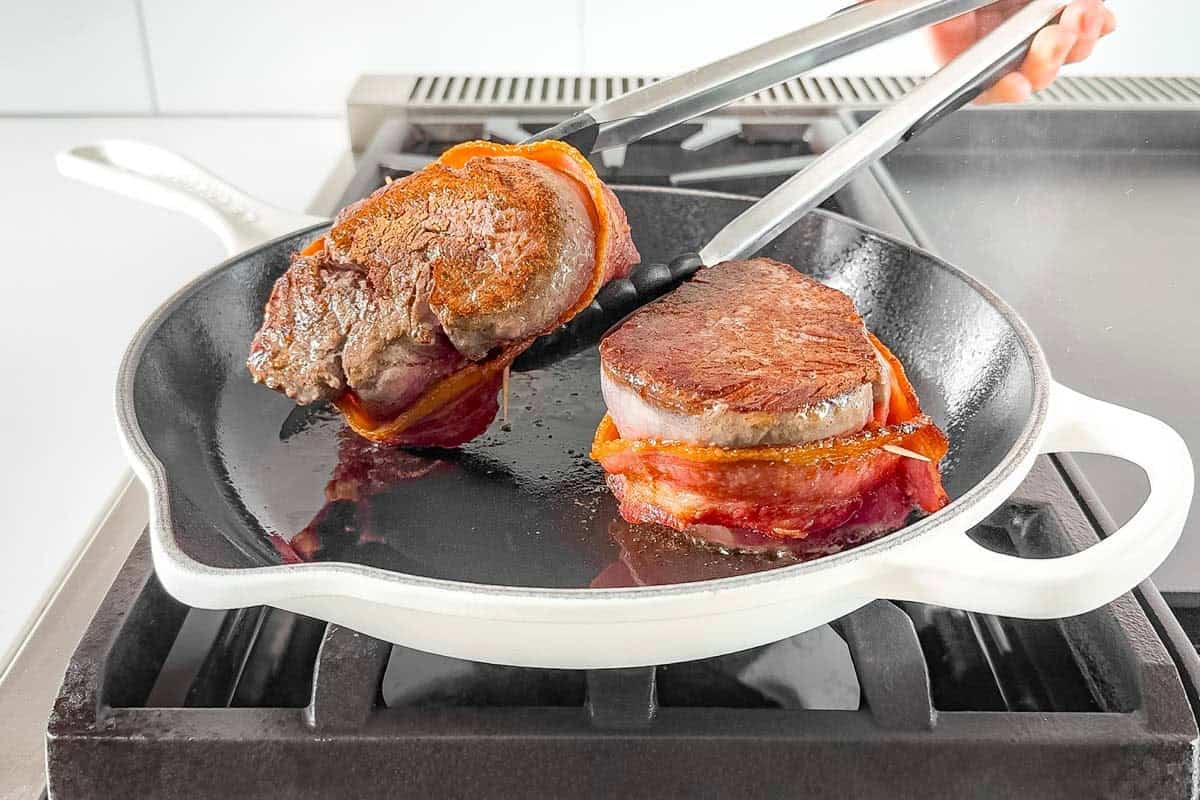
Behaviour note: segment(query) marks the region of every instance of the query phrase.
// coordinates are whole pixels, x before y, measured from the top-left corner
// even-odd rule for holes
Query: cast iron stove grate
[[[1044,623],[1008,620],[910,604],[873,603],[833,625],[849,652],[858,695],[841,708],[802,708],[744,677],[767,658],[769,648],[703,662],[631,670],[529,670],[452,661],[393,647],[340,627],[266,608],[216,612],[190,610],[167,595],[155,580],[144,538],[121,573],[72,660],[49,725],[47,760],[51,797],[184,797],[607,796],[772,796],[784,791],[812,797],[978,796],[1193,797],[1197,724],[1193,712],[1200,662],[1151,585],[1087,615]],[[1094,528],[1054,462],[1042,461],[1009,504],[975,532],[980,541],[1033,558],[1076,549],[1095,540]],[[800,657],[767,666],[778,682],[812,669],[812,662]]]

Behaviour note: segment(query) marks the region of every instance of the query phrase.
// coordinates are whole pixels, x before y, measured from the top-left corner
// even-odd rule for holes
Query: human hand
[[[1046,27],[1036,35],[1029,52],[1019,68],[1003,78],[976,100],[980,103],[1020,102],[1052,83],[1063,64],[1081,61],[1090,55],[1099,39],[1113,32],[1116,27],[1115,14],[1099,0],[1075,0],[1064,10],[1058,23]],[[951,19],[931,27],[930,34],[934,56],[943,64],[960,54],[981,37],[987,34],[1024,4],[1023,0],[1005,0],[992,6]]]

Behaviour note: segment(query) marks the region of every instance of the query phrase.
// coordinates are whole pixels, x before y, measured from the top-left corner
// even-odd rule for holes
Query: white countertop
[[[0,671],[31,620],[60,581],[58,577],[110,501],[126,468],[111,407],[115,373],[125,346],[141,321],[182,283],[225,257],[216,237],[191,219],[59,177],[53,155],[66,147],[106,138],[138,139],[173,149],[199,162],[251,194],[284,208],[303,210],[348,150],[344,121],[333,118],[234,118],[11,118],[0,120],[0,217],[5,243],[7,284],[0,300],[0,346],[9,390],[0,401],[0,441],[4,445],[5,501],[0,505],[5,551],[0,563]]]

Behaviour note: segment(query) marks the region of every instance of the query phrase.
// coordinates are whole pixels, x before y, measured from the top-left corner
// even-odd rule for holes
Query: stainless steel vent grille
[[[348,120],[354,152],[363,152],[386,120],[399,118],[426,123],[463,123],[475,127],[486,116],[509,117],[522,122],[551,124],[574,112],[653,82],[656,78],[635,76],[364,75],[355,83],[348,101]],[[749,120],[756,118],[776,121],[788,115],[804,118],[844,110],[872,110],[894,102],[924,79],[916,76],[806,76],[789,80],[730,105],[725,113]],[[1096,77],[1064,77],[1023,106],[1075,109],[1200,110],[1200,77]],[[479,135],[465,128],[458,136]]]
[[[568,105],[588,106],[639,88],[657,79],[631,76],[442,76],[417,76],[412,84],[407,101],[414,106],[447,105],[483,106],[504,105],[530,106],[547,105],[557,107]]]
[[[655,78],[638,76],[460,76],[440,75],[408,78],[409,89],[402,103],[411,107],[450,109],[480,108],[517,109],[584,107],[603,101],[653,82]],[[814,106],[877,107],[895,101],[923,79],[915,76],[807,76],[786,81],[735,103],[730,109],[771,108],[800,111]],[[1072,77],[1063,78],[1028,102],[1038,105],[1200,105],[1200,79],[1192,77]]]

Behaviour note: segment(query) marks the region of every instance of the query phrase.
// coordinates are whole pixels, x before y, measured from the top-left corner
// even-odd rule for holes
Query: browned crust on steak
[[[670,294],[638,310],[600,343],[601,360],[609,375],[636,390],[649,403],[674,411],[691,414],[719,406],[737,412],[776,412],[800,410],[879,380],[879,364],[862,320],[848,296],[798,272],[794,267],[770,259],[760,258],[744,261],[726,262],[701,270],[692,280]]]
[[[388,272],[411,261],[418,254],[427,259],[432,273],[430,304],[454,316],[499,313],[521,302],[532,280],[555,267],[563,243],[564,225],[556,195],[545,180],[535,180],[530,170],[549,169],[523,159],[493,158],[471,160],[459,169],[433,163],[341,213],[327,238],[335,261],[367,269],[375,286],[383,283]]]

